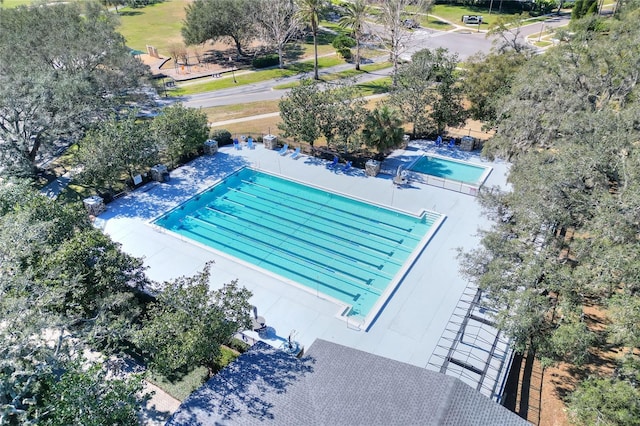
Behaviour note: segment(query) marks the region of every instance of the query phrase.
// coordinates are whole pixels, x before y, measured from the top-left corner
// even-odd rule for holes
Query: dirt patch
[[[591,362],[585,366],[579,367],[564,363],[542,370],[540,363],[528,356],[516,357],[512,370],[513,380],[517,374],[517,386],[507,391],[505,398],[505,405],[512,410],[535,425],[546,426],[571,426],[565,402],[567,396],[575,390],[577,384],[583,379],[591,375],[611,376],[616,366],[616,361],[624,352],[624,348],[607,345],[606,349],[593,348],[591,352]],[[606,311],[597,305],[588,305],[583,308],[584,316],[590,330],[598,334],[604,333],[607,325]]]
[[[471,136],[479,140],[484,141],[488,140],[490,138],[495,134],[495,130],[483,130],[483,123],[479,121],[468,119],[462,126],[458,127],[449,127],[446,129],[447,135],[452,137],[459,138],[466,136]]]

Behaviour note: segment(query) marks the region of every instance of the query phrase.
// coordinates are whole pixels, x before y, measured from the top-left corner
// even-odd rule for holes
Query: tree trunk
[[[38,151],[41,146],[41,142],[39,134],[38,136],[36,136],[33,142],[33,145],[27,156],[33,167],[35,168],[35,163]]]
[[[356,55],[355,60],[356,62],[355,69],[359,71],[360,69],[360,46],[359,37],[357,41],[356,39]]]
[[[314,50],[314,78],[315,80],[319,80],[318,66],[318,56],[317,35],[317,30],[316,28],[313,32]]]
[[[238,58],[244,55],[239,39],[232,37],[234,41],[236,49],[237,49],[237,58]]]
[[[282,69],[283,67],[283,48],[282,44],[279,44],[278,46],[279,64],[279,68]]]

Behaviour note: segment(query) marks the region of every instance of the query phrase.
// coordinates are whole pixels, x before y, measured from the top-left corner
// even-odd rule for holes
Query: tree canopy
[[[47,391],[52,388],[71,390],[77,380],[96,380],[77,367],[77,354],[90,346],[108,354],[119,350],[131,335],[134,321],[139,317],[140,305],[136,294],[147,283],[142,262],[125,254],[99,230],[91,226],[86,215],[76,204],[60,204],[37,193],[25,183],[13,182],[0,187],[0,327],[0,423],[24,423],[41,420],[54,424],[65,424],[63,409],[58,406],[54,409]],[[76,411],[87,413],[86,417],[77,418],[79,422],[111,423],[96,414],[113,412],[109,398],[87,400],[74,399]],[[126,380],[100,382],[98,393],[104,396],[111,394],[122,396],[121,385],[128,389],[134,383]],[[141,402],[140,396],[129,395],[121,412],[125,417],[135,413]],[[63,371],[66,375],[68,382],[58,383]]]
[[[310,28],[313,39],[314,47],[314,79],[319,81],[318,66],[318,42],[317,38],[320,24],[320,20],[327,7],[327,3],[326,0],[296,0],[297,8],[297,15],[298,19]]]
[[[256,35],[255,27],[253,19],[255,10],[257,6],[257,0],[195,0],[186,7],[186,16],[182,30],[184,40],[187,45],[203,43],[209,41],[216,41],[221,38],[228,37],[232,40],[238,55],[243,55],[243,49]]]
[[[301,29],[301,23],[298,17],[296,3],[292,0],[256,0],[258,1],[255,13],[255,19],[258,24],[258,30],[264,39],[275,48],[278,53],[279,59],[279,67],[282,68],[284,64],[284,50],[286,43],[298,35]]]
[[[278,126],[282,130],[285,137],[293,137],[313,145],[318,138],[325,137],[328,147],[349,152],[360,146],[360,142],[357,137],[366,115],[363,99],[357,97],[355,89],[350,82],[342,82],[330,86],[326,86],[313,80],[308,79],[302,81],[300,85],[294,88],[279,102],[280,114],[282,121]]]
[[[562,44],[524,63],[512,83],[511,90],[497,102],[497,135],[485,145],[485,154],[511,159],[510,191],[484,190],[482,201],[488,213],[497,220],[495,226],[483,234],[481,248],[461,255],[463,272],[477,284],[496,313],[497,324],[511,337],[517,351],[532,351],[546,366],[563,360],[577,367],[592,360],[594,347],[601,351],[619,344],[621,352],[637,359],[637,322],[640,296],[637,237],[640,231],[637,208],[640,203],[640,151],[637,146],[640,139],[638,92],[640,49],[638,42],[637,9],[628,5],[618,20],[609,20],[606,32],[598,25],[577,26],[573,34],[564,34]],[[605,388],[619,395],[621,401],[639,400],[638,382],[614,376],[584,383],[569,404],[575,418],[581,424],[594,424],[596,417],[605,424],[627,424],[628,418],[637,418],[637,406],[633,404],[623,408],[606,395]],[[605,335],[596,335],[584,311],[595,304],[603,309],[609,323]]]
[[[251,306],[248,301],[251,294],[248,290],[239,287],[235,281],[225,285],[221,290],[213,291],[209,290],[210,264],[203,271],[192,277],[182,277],[164,284],[158,294],[157,301],[153,303],[148,313],[148,319],[138,333],[136,341],[146,353],[153,369],[168,377],[174,377],[199,365],[207,366],[211,374],[220,354],[220,345],[227,343],[236,332],[251,327]]]
[[[163,153],[171,160],[172,165],[176,165],[178,160],[185,156],[197,153],[202,147],[208,136],[209,132],[207,117],[203,111],[191,108],[187,108],[178,103],[164,108],[160,114],[154,118],[150,125],[150,133],[155,141],[158,148]]]
[[[58,149],[68,145],[77,138],[90,123],[106,116],[129,100],[146,96],[135,90],[141,85],[148,70],[138,59],[130,55],[122,36],[115,31],[117,22],[114,15],[106,11],[97,3],[72,2],[49,7],[22,7],[0,10],[2,29],[0,33],[0,142],[0,167],[5,173],[24,176],[32,176],[39,162],[47,159]]]
[[[157,163],[159,157],[156,142],[149,134],[149,126],[147,122],[139,122],[136,117],[137,112],[133,110],[122,116],[112,115],[110,119],[100,123],[89,131],[78,144],[78,150],[75,157],[76,164],[81,167],[80,181],[93,185],[98,189],[105,188],[111,189],[127,178],[132,180],[135,175],[144,173],[153,165]],[[167,123],[166,119],[160,121]]]
[[[407,121],[413,123],[413,137],[420,135],[441,134],[447,126],[456,126],[463,122],[466,116],[462,103],[462,87],[455,72],[457,64],[457,55],[451,54],[445,49],[440,48],[435,50],[424,49],[413,54],[411,62],[400,67],[396,79],[396,85],[391,91],[389,102],[403,113]]]

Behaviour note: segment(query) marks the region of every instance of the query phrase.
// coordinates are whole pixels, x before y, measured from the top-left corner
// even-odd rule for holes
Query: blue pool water
[[[425,155],[416,161],[410,168],[410,170],[417,172],[442,178],[466,183],[474,185],[482,184],[484,179],[488,173],[488,168],[463,162],[448,160],[443,158]]]
[[[416,216],[363,202],[251,169],[243,168],[207,190],[155,220],[155,224],[293,281],[314,292],[321,292],[353,307],[349,315],[366,316],[381,296],[396,276],[410,256],[423,247],[423,239],[434,223],[442,217],[437,212]]]

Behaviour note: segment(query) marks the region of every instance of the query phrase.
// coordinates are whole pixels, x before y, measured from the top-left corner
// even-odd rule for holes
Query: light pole
[[[541,23],[541,27],[538,39],[537,41],[539,42],[541,41],[541,37],[544,29],[544,23],[545,22]]]
[[[235,65],[232,65],[231,68],[232,72],[233,82],[237,84],[237,81],[235,77],[235,69],[236,69]],[[230,65],[232,62],[232,58],[230,55],[229,60]]]

